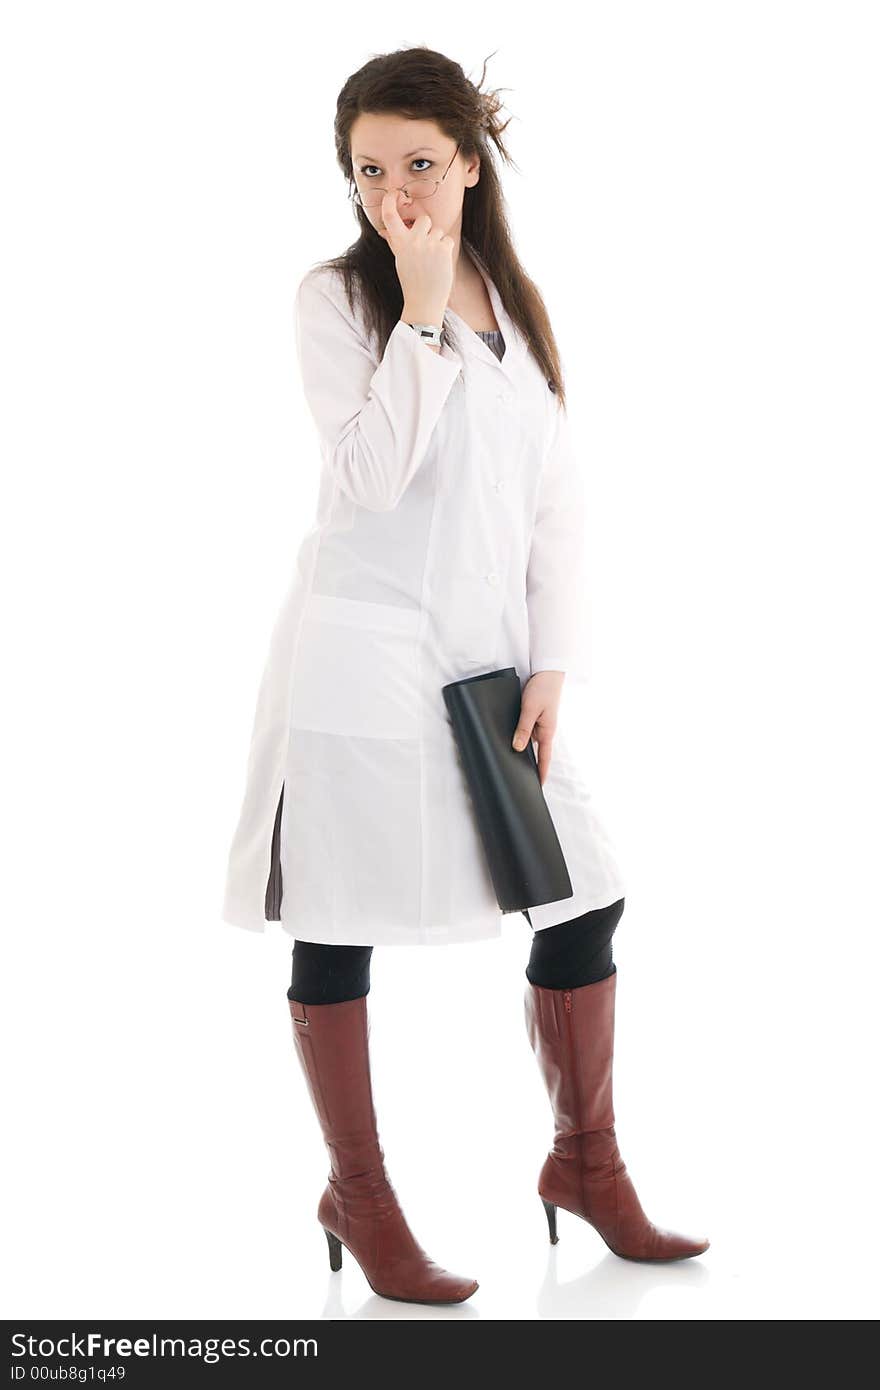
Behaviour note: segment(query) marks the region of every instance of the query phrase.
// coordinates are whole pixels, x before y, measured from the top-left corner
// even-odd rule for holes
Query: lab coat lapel
[[[500,360],[492,350],[456,312],[447,308],[446,314],[456,321],[459,348],[461,352],[476,358],[503,374],[511,385],[516,385],[518,369],[523,356],[528,350],[527,342],[507,312],[497,289],[482,258],[468,241],[464,239],[467,249],[486,285],[496,319],[504,339],[505,349],[503,356]]]

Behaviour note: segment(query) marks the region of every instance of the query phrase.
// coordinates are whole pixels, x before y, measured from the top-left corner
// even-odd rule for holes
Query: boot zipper
[[[569,1044],[570,1066],[572,1081],[576,1098],[576,1107],[577,1123],[580,1127],[582,1116],[582,1104],[573,1029],[572,1012],[572,990],[563,991],[564,1010],[568,1017],[567,1028]],[[581,1205],[586,1213],[586,1197],[584,1179],[583,1144],[583,1131],[579,1128],[576,1136],[581,1197]]]
[[[573,1027],[571,1016],[572,1012],[572,991],[566,989],[563,994],[565,1012],[569,1016],[567,1028],[570,1056],[570,1063],[573,1082],[577,1096],[578,1116],[580,1122],[580,1091],[578,1082]]]

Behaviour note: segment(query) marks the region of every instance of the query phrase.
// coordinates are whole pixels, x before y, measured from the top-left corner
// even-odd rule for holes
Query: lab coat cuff
[[[399,341],[406,350],[414,354],[421,370],[431,373],[437,377],[438,389],[443,391],[443,399],[461,371],[461,364],[459,360],[443,355],[443,349],[438,351],[418,337],[410,325],[399,319],[389,337],[385,354],[392,345],[396,346]],[[428,365],[422,369],[422,364],[427,361]]]

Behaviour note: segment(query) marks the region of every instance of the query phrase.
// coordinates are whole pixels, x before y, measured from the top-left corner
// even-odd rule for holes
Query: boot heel
[[[546,1215],[548,1223],[550,1239],[550,1243],[554,1244],[558,1243],[557,1227],[556,1222],[556,1205],[548,1201],[542,1197],[541,1199]]]
[[[335,1272],[341,1270],[342,1258],[342,1248],[341,1241],[331,1232],[323,1227],[327,1239],[329,1251],[329,1257],[331,1270]]]

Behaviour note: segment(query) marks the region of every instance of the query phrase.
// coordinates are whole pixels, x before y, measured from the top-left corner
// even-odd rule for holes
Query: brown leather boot
[[[555,1141],[539,1175],[538,1188],[547,1217],[551,1243],[557,1243],[556,1208],[560,1207],[589,1221],[616,1255],[637,1260],[676,1260],[700,1254],[710,1246],[707,1238],[692,1238],[654,1226],[645,1215],[617,1146],[612,1091],[614,1021],[617,969],[599,982],[572,989],[549,989],[527,983],[525,1009],[527,1031],[549,1093],[555,1121]]]
[[[318,1218],[328,1239],[331,1270],[340,1270],[342,1244],[354,1255],[375,1294],[401,1301],[425,1303],[458,1303],[470,1297],[478,1287],[477,1281],[449,1272],[431,1260],[410,1231],[384,1166],[384,1154],[378,1135],[372,1093],[369,1054],[369,1021],[366,995],[349,1001],[314,1005],[288,998],[295,1044],[330,1157],[331,1167],[328,1184],[318,1204]]]

